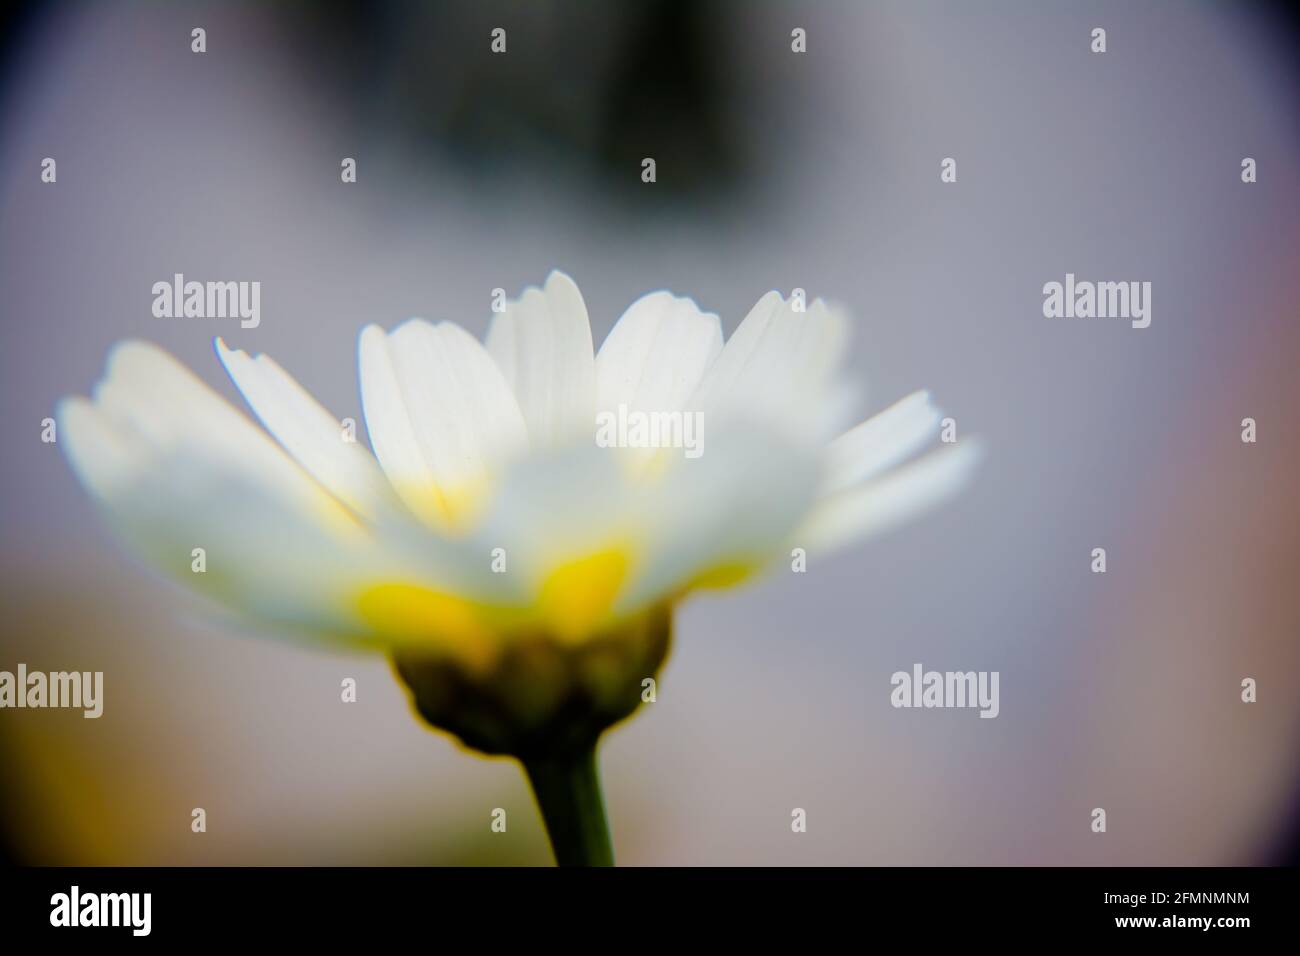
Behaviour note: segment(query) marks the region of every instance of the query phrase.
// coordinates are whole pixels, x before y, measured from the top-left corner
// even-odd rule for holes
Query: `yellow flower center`
[[[408,582],[384,582],[367,587],[357,596],[357,612],[379,640],[389,644],[439,646],[452,649],[459,656],[487,663],[498,648],[498,639],[512,631],[539,631],[565,641],[579,641],[604,625],[631,566],[630,548],[614,545],[556,565],[542,579],[533,607],[501,607]]]
[[[541,586],[539,604],[542,616],[552,632],[565,639],[578,639],[594,631],[609,612],[620,588],[626,579],[631,562],[626,547],[611,547],[559,565],[550,572]]]

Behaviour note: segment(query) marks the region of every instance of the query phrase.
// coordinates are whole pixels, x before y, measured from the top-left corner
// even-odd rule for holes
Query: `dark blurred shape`
[[[526,168],[538,179],[595,189],[625,201],[662,201],[666,196],[714,200],[742,182],[742,152],[727,121],[734,108],[725,82],[729,74],[726,38],[735,25],[724,4],[673,0],[632,0],[615,4],[551,2],[414,5],[396,0],[373,3],[336,0],[277,8],[286,29],[315,71],[331,77],[351,103],[352,118],[369,139],[412,155],[435,149],[481,187]],[[654,190],[641,189],[641,162],[652,156],[661,171]],[[492,31],[506,30],[506,53],[491,52]]]
[[[1300,782],[1294,788],[1294,796],[1291,802],[1292,809],[1290,819],[1283,823],[1281,837],[1277,848],[1266,861],[1269,865],[1293,867],[1300,867]]]
[[[0,108],[9,108],[13,93],[13,81],[23,67],[23,52],[33,31],[40,21],[41,6],[34,2],[10,2],[0,4]],[[55,5],[46,4],[45,12]]]
[[[7,769],[19,767],[18,756],[7,733],[0,733],[0,767],[7,768],[5,773],[0,775],[0,867],[20,865],[27,862],[19,857],[14,829],[21,824],[22,817],[19,812],[18,802],[12,788],[9,783],[13,773]]]

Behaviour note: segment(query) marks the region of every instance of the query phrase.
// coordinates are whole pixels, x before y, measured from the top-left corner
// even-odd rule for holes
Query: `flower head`
[[[852,395],[839,376],[847,321],[826,303],[763,295],[725,345],[718,317],[664,291],[636,300],[595,352],[586,307],[574,281],[555,271],[495,316],[484,344],[452,322],[408,321],[389,331],[368,325],[359,340],[361,398],[372,454],[273,359],[215,344],[220,359],[263,427],[257,426],[161,349],[136,340],[117,344],[92,399],[66,398],[58,414],[71,464],[125,543],[152,564],[258,622],[389,651],[428,719],[484,751],[520,753],[579,726],[584,737],[631,711],[667,650],[670,607],[694,589],[737,583],[799,548],[816,555],[912,513],[957,488],[973,461],[969,444],[946,447],[904,464],[938,437],[939,413],[922,391],[841,434]]]

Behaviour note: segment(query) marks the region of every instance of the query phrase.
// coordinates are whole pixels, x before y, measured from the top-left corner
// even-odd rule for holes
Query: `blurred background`
[[[10,861],[61,864],[544,864],[551,857],[518,766],[471,756],[415,721],[384,660],[313,651],[212,624],[196,601],[122,557],[40,423],[64,394],[89,392],[112,342],[131,335],[160,342],[242,407],[212,352],[211,336],[273,355],[338,415],[360,418],[354,346],[361,325],[421,315],[485,330],[493,287],[513,295],[559,266],[582,286],[598,341],[636,296],[666,286],[721,314],[728,333],[768,288],[834,297],[855,311],[854,376],[867,385],[866,414],[921,386],[990,451],[974,485],[953,504],[842,555],[684,606],[657,701],[607,737],[602,754],[615,841],[622,864],[1261,864],[1300,860],[1300,504],[1299,375],[1300,174],[1295,22],[1278,7],[1216,4],[557,2],[7,4],[4,16],[0,132],[0,402],[11,432],[0,476],[0,670],[103,670],[106,712],[0,710],[0,845]],[[912,666],[1000,671],[1001,715],[892,709],[888,677]],[[262,325],[153,318],[150,286],[173,275],[262,282]],[[1083,279],[1152,281],[1153,324],[1140,332],[1121,320],[1045,320],[1041,287],[1069,271]],[[1093,547],[1108,549],[1108,573],[1089,573]],[[1107,809],[1108,833],[1090,832],[1091,808]],[[357,159],[357,183],[340,183],[341,158]],[[942,158],[957,159],[958,182],[940,184]],[[342,678],[357,678],[358,702],[340,703]],[[1258,680],[1258,703],[1240,702],[1242,678]],[[494,807],[508,810],[508,833],[489,832]],[[1258,444],[1239,441],[1246,416],[1258,420]],[[190,832],[191,808],[206,808],[207,833]],[[45,156],[57,159],[57,185],[39,180]],[[1088,50],[1095,26],[1107,29],[1107,53]],[[507,53],[490,53],[493,28],[507,30]],[[642,158],[657,159],[657,183],[641,182]],[[791,833],[792,808],[807,810],[807,833]],[[206,29],[207,53],[191,53],[192,28]],[[1258,183],[1239,178],[1245,156],[1257,159]],[[807,53],[791,52],[793,28],[807,30]]]

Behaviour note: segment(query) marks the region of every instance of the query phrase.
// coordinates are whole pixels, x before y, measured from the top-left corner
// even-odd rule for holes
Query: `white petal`
[[[795,311],[793,301],[784,301],[778,292],[769,292],[759,300],[731,337],[701,383],[692,404],[716,419],[740,416],[771,421],[793,432],[823,434],[834,424],[832,414],[843,410],[836,400],[836,373],[842,358],[847,335],[847,317],[818,298],[802,311]]]
[[[628,308],[602,344],[595,363],[597,411],[616,411],[621,404],[632,410],[670,412],[682,409],[706,372],[724,346],[718,315],[702,312],[693,301],[662,291],[644,296]]]
[[[698,460],[679,457],[653,483],[632,478],[609,451],[582,444],[531,460],[508,473],[479,532],[482,551],[501,546],[509,557],[509,577],[518,589],[516,600],[536,606],[545,581],[554,570],[589,556],[607,554],[626,560],[626,573],[609,595],[608,614],[634,613],[655,602],[680,596],[705,574],[740,566],[748,570],[764,566],[777,554],[813,501],[819,460],[812,448],[788,444],[773,432],[741,425],[719,437]]]
[[[251,483],[263,485],[284,505],[332,525],[356,528],[355,519],[279,447],[269,436],[165,351],[148,343],[126,340],[111,349],[104,378],[94,390],[99,411],[126,443],[154,454],[177,447],[191,450],[196,455],[223,460]]]
[[[493,320],[487,338],[487,347],[515,394],[526,424],[532,448],[538,450],[572,442],[591,442],[594,424],[595,376],[591,333],[587,310],[576,284],[566,275],[557,271],[551,273],[542,289],[530,288]]]
[[[105,518],[129,551],[173,579],[242,612],[274,624],[316,630],[324,637],[355,630],[356,622],[345,599],[346,583],[362,572],[355,541],[350,543],[276,498],[266,486],[178,447],[165,451],[134,471],[134,480],[122,482],[119,475],[102,474],[113,466],[97,456],[97,447],[112,439],[96,432],[112,426],[90,406],[65,406],[61,413],[63,437],[85,483],[100,500]],[[194,570],[195,548],[203,551],[204,570]]]
[[[422,452],[440,486],[451,487],[481,478],[491,467],[522,452],[528,445],[521,411],[501,373],[480,342],[457,325],[446,321],[437,325],[413,319],[396,328],[389,336],[389,352]]]
[[[262,423],[300,464],[341,501],[362,517],[372,521],[391,512],[398,505],[392,488],[373,456],[358,441],[345,441],[342,425],[295,380],[267,355],[249,356],[242,350],[230,350],[219,337],[216,342],[217,351],[230,376]]]
[[[491,599],[494,581],[483,556],[459,543],[430,535],[411,522],[367,530],[263,433],[160,349],[139,343],[125,343],[112,351],[107,377],[98,390],[104,406],[81,398],[64,399],[57,412],[62,446],[79,478],[101,507],[103,515],[131,552],[181,583],[255,619],[310,636],[389,643],[402,637],[380,632],[362,612],[361,597],[380,585],[407,584],[434,592]],[[194,570],[196,548],[203,549],[204,570]]]
[[[849,430],[829,444],[826,451],[825,470],[822,492],[827,495],[842,490],[856,483],[876,476],[901,463],[937,438],[942,413],[932,404],[929,392],[922,390],[905,397],[892,406]]]
[[[98,404],[79,398],[64,399],[57,410],[62,444],[74,469],[128,548],[162,571],[226,603],[275,622],[313,627],[334,633],[347,626],[348,612],[338,601],[338,583],[361,568],[370,541],[353,516],[303,472],[268,437],[160,349],[141,343],[124,343],[113,350]],[[206,569],[194,571],[195,548],[203,549]]]
[[[141,472],[147,469],[150,455],[147,443],[113,426],[104,413],[92,401],[79,397],[63,399],[57,410],[58,427],[64,434],[63,448],[76,475],[91,494],[100,499],[108,499],[136,480]]]
[[[398,494],[412,511],[427,522],[436,525],[444,519],[432,469],[420,446],[390,352],[388,334],[377,325],[369,325],[362,331],[359,341],[359,370],[363,412],[373,451]]]
[[[375,454],[400,495],[416,514],[435,526],[454,524],[468,502],[482,496],[493,471],[528,447],[523,415],[497,366],[480,343],[454,323],[431,324],[422,320],[409,320],[387,335],[375,325],[363,331],[360,348],[363,406]]]
[[[590,443],[538,454],[508,470],[500,482],[490,510],[476,534],[487,550],[501,546],[508,554],[509,572],[499,577],[515,579],[525,595],[534,594],[544,575],[556,564],[627,539],[637,519],[626,481],[612,456]]]
[[[814,500],[819,460],[814,446],[788,440],[779,430],[739,424],[708,438],[703,455],[696,459],[678,458],[657,483],[647,486],[640,506],[644,553],[638,572],[620,605],[629,608],[683,592],[704,577],[733,572],[742,577],[767,565],[776,556]]]
[[[970,438],[956,445],[942,447],[913,462],[882,476],[821,499],[792,539],[792,545],[809,549],[830,550],[844,545],[855,539],[884,531],[952,496],[966,483],[981,455],[979,444]]]
[[[734,331],[698,389],[697,400],[704,405],[716,404],[735,391],[751,358],[759,351],[765,334],[775,315],[786,307],[783,297],[773,290],[762,296]]]

